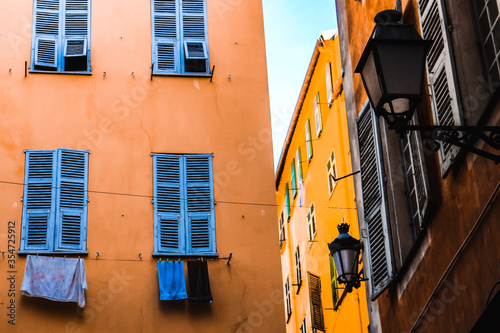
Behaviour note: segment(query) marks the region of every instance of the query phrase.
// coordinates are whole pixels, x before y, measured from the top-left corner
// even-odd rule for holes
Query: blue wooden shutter
[[[55,213],[55,202],[56,180],[55,170],[56,168],[56,151],[26,151],[26,166],[23,205],[23,216],[21,246],[21,251],[36,251],[44,252],[52,250],[52,242]]]
[[[86,251],[87,225],[87,213],[88,191],[87,183],[88,171],[88,151],[80,151],[61,149],[58,152],[58,175],[57,186],[58,190],[57,195],[57,211],[55,227],[56,231],[55,236],[55,251],[67,251],[82,252]]]
[[[152,20],[153,24],[153,59],[155,72],[162,73],[174,73],[179,72],[179,56],[180,42],[178,18],[178,10],[177,0],[153,0]]]
[[[180,155],[153,154],[154,182],[154,205],[155,219],[154,223],[155,227],[155,253],[171,253],[173,254],[185,252],[185,230],[183,222],[183,211],[185,203],[182,199],[181,194],[183,190],[182,159]]]
[[[188,254],[215,253],[215,234],[214,211],[213,185],[212,164],[212,157],[209,155],[185,155],[186,182],[186,190],[188,223]]]
[[[182,49],[183,55],[181,58],[184,63],[184,72],[196,71],[198,72],[207,70],[208,63],[195,70],[194,68],[200,66],[196,65],[192,66],[188,64],[189,60],[208,60],[208,35],[207,30],[205,0],[181,0],[181,20],[180,18],[182,37]]]
[[[393,279],[393,261],[391,243],[390,229],[387,210],[385,189],[383,177],[383,171],[378,132],[377,120],[371,108],[367,107],[359,116],[357,120],[357,126],[360,160],[362,192],[363,198],[364,222],[368,231],[368,240],[366,249],[368,254],[370,272],[371,294],[372,301],[381,294]]]
[[[58,49],[60,41],[60,0],[37,0],[34,9],[34,42],[33,46],[34,52],[34,65],[52,67],[57,68],[57,62],[59,54]]]
[[[89,41],[90,20],[89,17],[89,0],[66,0],[64,16],[64,57],[86,56],[90,48]]]

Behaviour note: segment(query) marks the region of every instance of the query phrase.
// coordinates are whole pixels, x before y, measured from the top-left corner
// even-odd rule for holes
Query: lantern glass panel
[[[396,95],[403,96],[418,96],[422,94],[424,66],[425,66],[425,44],[419,43],[415,46],[408,43],[399,43],[381,43],[377,45],[377,49],[381,73],[386,89],[385,93],[390,96]]]
[[[373,51],[371,51],[369,56],[362,70],[361,74],[364,81],[365,87],[369,96],[369,98],[372,103],[373,107],[377,107],[382,97],[382,88],[380,84],[375,63]]]
[[[358,268],[358,250],[352,249],[344,249],[334,253],[333,257],[338,274],[340,282],[347,282],[352,280],[356,276]]]
[[[393,109],[396,114],[408,111],[410,107],[410,100],[406,98],[397,98],[390,101],[391,104]],[[387,113],[392,114],[392,111],[390,106],[389,103],[384,103],[383,107]]]

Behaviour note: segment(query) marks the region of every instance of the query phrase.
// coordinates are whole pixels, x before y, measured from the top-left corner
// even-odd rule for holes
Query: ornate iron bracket
[[[425,148],[432,152],[438,151],[443,143],[447,143],[461,148],[465,150],[494,161],[497,165],[500,161],[500,127],[496,126],[444,126],[438,125],[434,126],[426,125],[408,125],[401,128],[404,132],[409,131],[417,131],[421,132]],[[496,154],[473,146],[481,139],[485,144],[499,152]]]

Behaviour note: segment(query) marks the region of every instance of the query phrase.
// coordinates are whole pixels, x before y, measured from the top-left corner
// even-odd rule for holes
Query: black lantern
[[[400,12],[393,10],[387,10],[378,14],[375,18],[376,26],[354,73],[360,73],[370,101],[377,116],[383,116],[392,128],[396,129],[400,134],[400,129],[406,125],[412,117],[416,106],[420,101],[423,94],[426,53],[432,42],[423,40],[412,25],[398,24],[402,17]]]
[[[390,129],[394,130],[401,136],[410,131],[420,131],[426,140],[426,147],[432,151],[439,151],[442,142],[454,145],[473,153],[500,163],[500,154],[475,147],[476,141],[481,140],[495,150],[500,150],[500,126],[461,126],[439,125],[418,125],[410,124],[417,106],[423,95],[426,54],[433,41],[423,40],[412,25],[398,24],[402,16],[400,12],[395,10],[386,10],[377,14],[375,18],[376,25],[356,68],[354,73],[360,73],[371,104],[377,116],[384,117]]]
[[[338,282],[346,285],[346,291],[351,292],[353,288],[359,288],[361,279],[359,272],[358,274],[359,257],[362,246],[361,242],[348,234],[349,228],[349,224],[345,223],[341,223],[337,227],[340,233],[338,237],[332,242],[328,246],[330,250],[330,255],[333,257],[338,276]]]

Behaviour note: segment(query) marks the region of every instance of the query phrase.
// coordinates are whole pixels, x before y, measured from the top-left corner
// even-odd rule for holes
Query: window
[[[483,0],[481,1],[473,1],[474,5],[475,3],[481,45],[482,45],[488,73],[493,81],[494,82],[500,82],[500,26],[498,2],[495,0]]]
[[[328,185],[329,195],[331,196],[333,192],[337,182],[332,178],[332,175],[335,179],[337,177],[336,166],[335,155],[334,150],[333,148],[329,159],[326,165],[328,181]]]
[[[155,235],[154,254],[165,254],[216,255],[214,204],[212,162],[212,155],[193,154],[189,155],[153,154],[154,192],[154,230]]]
[[[451,39],[449,35],[449,26],[446,19],[446,11],[443,5],[445,2],[438,0],[417,0],[418,5],[422,35],[424,39],[433,41],[430,49],[427,54],[427,75],[434,119],[434,123],[441,125],[456,126],[462,125],[462,120],[459,107],[460,96],[454,72],[454,67],[452,61]],[[445,177],[450,169],[453,162],[459,151],[459,148],[447,143],[443,143],[439,151],[439,156],[442,176]]]
[[[336,311],[339,306],[339,297],[338,288],[337,274],[333,258],[332,256],[329,256],[330,268],[330,274],[332,293],[333,307]]]
[[[90,0],[35,0],[34,6],[32,46],[31,68],[35,71],[74,72],[90,72]]]
[[[423,149],[418,132],[413,132],[404,136],[401,142],[395,141],[394,145],[400,145],[400,152],[392,146],[391,152],[385,151],[383,156],[388,159],[385,164],[382,158],[378,121],[372,109],[367,105],[358,117],[357,122],[361,175],[361,184],[363,200],[363,219],[368,235],[368,239],[366,248],[370,275],[370,284],[371,300],[376,299],[387,287],[394,277],[396,269],[395,264],[401,267],[416,239],[423,227],[429,204],[429,189],[423,155]],[[394,175],[399,166],[404,172],[404,177]],[[390,220],[389,208],[399,219]],[[418,123],[415,116],[412,123]],[[407,214],[409,207],[411,216]],[[407,196],[400,195],[407,192]],[[392,167],[389,171],[383,170]]]
[[[313,148],[312,143],[311,128],[310,121],[309,118],[306,122],[305,128],[306,140],[306,146],[307,156],[308,162],[310,162],[313,156]]]
[[[295,198],[297,194],[297,185],[296,172],[296,168],[295,159],[293,159],[291,165],[291,177],[292,197]]]
[[[206,0],[152,0],[152,27],[153,31],[152,52],[153,57],[154,73],[163,74],[201,75],[209,73],[208,40],[207,25],[206,4]]]
[[[303,175],[302,160],[301,151],[301,147],[298,147],[296,154],[297,166],[297,177],[299,182],[302,182],[303,180]]]
[[[326,84],[327,90],[327,97],[328,103],[332,103],[333,99],[333,85],[331,71],[331,63],[329,62],[327,62],[325,69]]]
[[[325,331],[323,311],[322,305],[321,292],[321,282],[320,277],[317,276],[308,272],[309,290],[310,301],[311,311],[311,325],[313,329],[316,329],[324,332]]]
[[[319,93],[317,93],[315,99],[314,104],[314,108],[316,127],[316,133],[318,138],[320,137],[322,130],[323,126],[322,121],[321,109],[320,98]]]
[[[301,325],[300,329],[300,333],[307,333],[307,328],[306,317],[304,317],[304,318]]]
[[[291,307],[291,302],[290,285],[290,281],[289,277],[287,277],[285,285],[285,302],[287,319],[287,323],[288,323],[291,317],[292,310]]]
[[[312,241],[314,238],[316,234],[315,214],[314,207],[314,203],[311,205],[307,215],[308,225],[309,240]]]
[[[279,230],[280,248],[281,248],[286,240],[285,227],[285,214],[284,209],[283,209],[280,215],[279,222]]]
[[[39,253],[66,252],[85,253],[87,233],[88,152],[64,149],[55,150],[32,150],[26,151],[26,162],[24,188],[21,248],[21,253]]]
[[[296,277],[297,293],[298,293],[302,284],[301,268],[300,253],[299,246],[297,246],[295,253],[295,259],[296,273]]]

